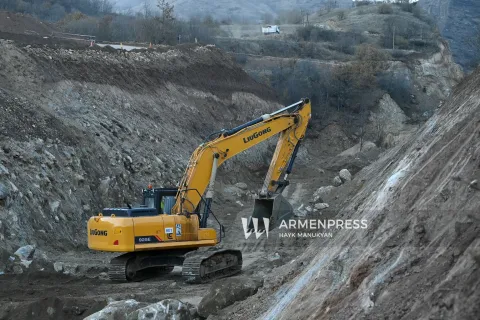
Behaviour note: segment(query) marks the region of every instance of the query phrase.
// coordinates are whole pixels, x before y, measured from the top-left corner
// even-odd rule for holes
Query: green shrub
[[[409,3],[401,3],[400,6],[403,11],[412,13],[415,6],[413,5],[415,4]]]
[[[235,59],[238,64],[244,65],[246,64],[248,60],[248,56],[245,54],[241,53],[237,53],[236,55],[235,53]]]
[[[357,7],[360,6],[365,6],[370,5],[370,1],[356,1],[355,4]]]
[[[383,14],[391,14],[393,13],[393,9],[391,5],[389,4],[384,3],[380,5],[378,9],[378,13]]]
[[[346,19],[346,15],[345,11],[341,10],[343,11],[339,11],[337,14],[337,18],[340,20],[344,20]]]
[[[296,30],[298,40],[307,41],[313,41],[317,42],[320,41],[324,41],[331,42],[337,40],[337,32],[332,30],[328,30],[310,25],[309,26],[301,27]]]
[[[409,40],[402,36],[395,36],[395,47],[397,48],[404,49],[408,49],[409,47]]]

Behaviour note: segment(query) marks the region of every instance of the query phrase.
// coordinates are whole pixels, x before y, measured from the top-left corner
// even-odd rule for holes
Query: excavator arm
[[[309,99],[304,99],[296,103],[270,114],[265,115],[228,131],[222,130],[217,137],[200,145],[194,152],[191,157],[187,168],[179,186],[179,190],[176,197],[176,202],[172,210],[172,214],[189,214],[195,212],[205,193],[207,212],[214,192],[214,186],[217,169],[223,162],[248,149],[279,134],[278,142],[270,166],[260,193],[261,198],[270,198],[283,191],[288,182],[286,179],[292,168],[293,163],[301,141],[304,137],[307,126],[311,116],[311,105]],[[206,220],[200,223],[203,228],[206,224]],[[282,181],[282,174],[285,174]]]

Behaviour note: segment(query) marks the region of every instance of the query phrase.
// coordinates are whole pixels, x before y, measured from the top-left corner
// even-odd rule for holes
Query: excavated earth
[[[336,219],[366,219],[369,227],[364,230],[336,230],[332,239],[320,239],[314,242],[292,263],[278,268],[274,274],[265,278],[265,286],[254,296],[238,304],[225,309],[213,319],[458,319],[478,319],[480,314],[480,190],[478,182],[480,174],[480,68],[457,86],[451,96],[425,125],[401,144],[384,153],[378,161],[360,171],[353,180],[338,188],[332,196],[344,195]]]
[[[104,49],[69,49],[43,44],[39,38],[39,43],[26,44],[21,41],[0,40],[0,319],[83,318],[106,304],[107,298],[120,299],[135,296],[141,300],[154,302],[174,296],[181,299],[186,292],[195,300],[207,289],[206,285],[183,288],[178,272],[172,274],[173,279],[116,286],[98,279],[111,255],[89,253],[86,244],[86,220],[103,207],[123,206],[127,203],[138,203],[142,188],[151,183],[157,186],[174,186],[181,177],[192,151],[211,133],[223,128],[231,128],[279,107],[271,90],[248,77],[229,56],[212,46],[181,46],[141,52],[126,52]],[[271,153],[265,145],[253,149],[222,167],[219,185],[247,181],[251,187],[256,181],[251,172],[268,166]],[[2,274],[8,269],[9,259],[18,247],[31,244],[37,248],[31,267],[14,270],[21,275]],[[229,193],[219,194],[224,216],[228,210],[235,213],[242,208]],[[66,274],[83,274],[80,279],[54,272],[53,262],[62,262]]]
[[[211,133],[223,128],[231,128],[280,107],[271,89],[252,80],[228,55],[212,46],[180,46],[130,52],[84,47],[78,44],[21,33],[0,41],[0,319],[82,319],[105,307],[109,300],[134,299],[143,303],[153,303],[169,298],[198,305],[212,284],[191,285],[183,283],[179,267],[170,275],[137,283],[115,284],[105,280],[106,265],[112,254],[90,252],[86,246],[86,220],[103,207],[138,203],[141,189],[149,183],[159,186],[173,186],[180,179],[192,151]],[[274,144],[261,145],[225,164],[221,169],[213,211],[225,226],[227,235],[220,246],[241,249],[244,256],[243,276],[264,279],[263,285],[253,296],[212,314],[208,319],[396,319],[401,318],[450,319],[479,319],[479,186],[479,103],[480,71],[463,81],[425,126],[400,138],[395,147],[384,152],[372,143],[366,143],[362,152],[337,124],[332,124],[307,138],[285,194],[298,216],[315,219],[367,219],[367,230],[333,230],[333,239],[280,238],[280,229],[272,230],[268,238],[245,240],[240,218],[251,215],[252,196],[262,183]],[[349,169],[354,178],[318,197],[318,187],[331,185],[333,179],[343,167]],[[11,259],[18,248],[27,245],[36,246],[29,268]],[[317,212],[312,207],[328,201],[329,208]]]

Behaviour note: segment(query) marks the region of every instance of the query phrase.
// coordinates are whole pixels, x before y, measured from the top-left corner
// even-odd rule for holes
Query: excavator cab
[[[143,205],[150,208],[154,208],[157,210],[157,214],[171,214],[171,211],[175,203],[175,198],[179,188],[153,188],[152,186],[148,186],[148,188],[143,190]]]

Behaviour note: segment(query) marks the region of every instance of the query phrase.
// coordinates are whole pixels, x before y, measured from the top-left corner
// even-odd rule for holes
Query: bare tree
[[[147,18],[151,16],[152,15],[152,11],[149,3],[147,0],[145,0],[142,5],[143,7],[143,13],[145,18]]]
[[[329,12],[333,9],[337,7],[337,1],[335,0],[327,0],[325,3],[325,8],[327,12]]]
[[[157,7],[160,9],[162,21],[164,23],[168,21],[172,21],[175,19],[174,14],[174,5],[165,0],[157,0]]]
[[[274,22],[274,18],[272,14],[270,13],[265,13],[263,14],[262,15],[262,20],[264,24],[272,24]]]

